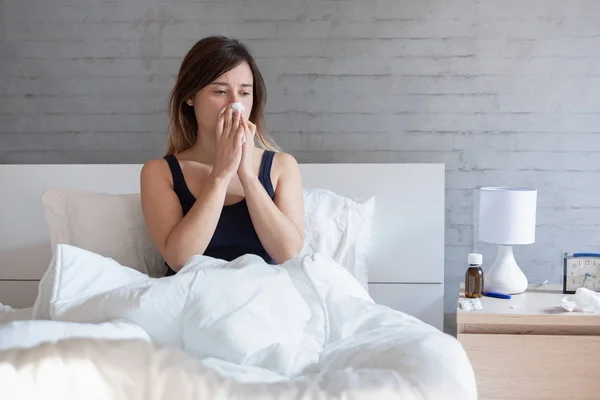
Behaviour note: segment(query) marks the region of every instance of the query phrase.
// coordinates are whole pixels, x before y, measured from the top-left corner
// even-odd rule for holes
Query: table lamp
[[[528,188],[492,187],[484,187],[480,189],[479,214],[479,241],[499,245],[497,256],[491,268],[484,275],[484,291],[497,292],[508,294],[516,294],[524,292],[527,288],[528,282],[527,278],[516,263],[513,252],[513,245],[531,244],[535,242],[537,190]]]

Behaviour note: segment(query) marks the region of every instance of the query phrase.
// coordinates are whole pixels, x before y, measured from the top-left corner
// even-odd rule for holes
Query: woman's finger
[[[254,140],[255,132],[255,125],[251,122],[248,120],[246,120],[246,127],[248,134],[248,136],[249,140],[253,141]]]
[[[242,136],[242,143],[245,143],[247,140],[247,128],[245,125],[245,120],[243,116],[244,115],[240,113],[240,129]]]
[[[244,118],[243,123],[244,133],[245,141],[249,141],[251,137],[251,133],[248,125],[246,120]]]
[[[240,146],[244,144],[246,140],[245,137],[244,131],[245,130],[242,129],[238,130],[236,135],[235,136],[235,143],[236,143]]]
[[[217,138],[218,138],[222,137],[224,130],[224,126],[225,120],[224,113],[221,113],[218,118],[217,121],[216,128]]]
[[[239,111],[235,110],[233,113],[232,119],[232,124],[231,135],[233,138],[233,135],[237,133],[240,128],[240,120]]]
[[[224,114],[223,112],[225,123],[224,121],[224,125],[223,132],[224,138],[228,138],[230,136],[232,123],[232,110],[231,105],[232,104],[228,105],[226,110]]]

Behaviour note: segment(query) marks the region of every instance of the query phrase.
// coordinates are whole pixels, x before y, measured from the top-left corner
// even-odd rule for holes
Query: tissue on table
[[[564,297],[561,301],[561,306],[569,312],[576,311],[600,313],[600,294],[587,288],[578,288],[574,295]]]

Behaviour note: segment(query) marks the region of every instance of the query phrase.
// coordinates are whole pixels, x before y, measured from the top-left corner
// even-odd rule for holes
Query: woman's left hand
[[[243,117],[243,112],[242,115],[241,125],[244,129],[245,141],[242,145],[242,157],[238,169],[238,175],[242,183],[247,178],[255,175],[253,163],[254,148],[256,127],[253,123]]]

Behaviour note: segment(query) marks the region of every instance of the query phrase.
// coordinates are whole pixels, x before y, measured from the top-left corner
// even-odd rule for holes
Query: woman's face
[[[244,115],[247,119],[252,109],[253,101],[253,76],[249,66],[245,61],[236,67],[220,76],[211,83],[196,93],[193,100],[188,100],[188,104],[193,105],[200,132],[215,132],[216,123],[221,110],[228,105],[235,102],[240,102],[244,107]]]

